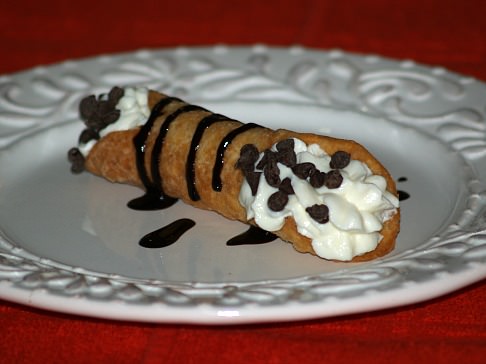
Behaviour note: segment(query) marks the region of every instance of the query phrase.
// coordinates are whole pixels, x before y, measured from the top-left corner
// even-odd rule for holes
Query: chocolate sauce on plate
[[[226,246],[250,245],[254,245],[267,243],[273,241],[277,239],[276,235],[272,233],[255,226],[251,226],[247,231],[236,236],[227,241]]]
[[[175,221],[165,226],[146,235],[140,240],[139,245],[146,248],[161,248],[169,246],[176,242],[183,234],[194,226],[195,226],[195,222],[191,219],[184,218]]]
[[[398,190],[398,195],[399,201],[403,201],[408,199],[410,198],[410,194],[404,191],[400,190]]]
[[[410,198],[410,194],[409,193],[402,190],[398,190],[398,195],[399,201],[403,201],[408,199]],[[403,176],[403,177],[398,178],[397,182],[404,182],[408,181],[408,178]]]

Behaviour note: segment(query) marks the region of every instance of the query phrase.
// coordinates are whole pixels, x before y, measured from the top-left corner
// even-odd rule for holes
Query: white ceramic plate
[[[322,52],[302,48],[232,47],[219,46],[208,48],[186,48],[146,51],[74,61],[0,77],[0,298],[56,311],[122,320],[224,324],[297,320],[368,311],[422,301],[454,290],[486,277],[486,107],[486,85],[473,79],[406,61],[398,62],[374,56],[360,56],[338,51]],[[66,157],[67,150],[75,145],[82,125],[77,119],[77,105],[83,96],[105,92],[115,85],[145,85],[175,95],[240,120],[303,131],[324,133],[357,140],[369,148],[389,169],[398,182],[398,188],[411,196],[402,202],[402,227],[395,251],[381,260],[357,264],[335,263],[295,252],[289,244],[278,241],[263,245],[228,247],[225,243],[231,237],[247,229],[244,225],[180,204],[162,212],[137,212],[126,208],[126,202],[142,193],[137,188],[112,184],[88,174],[71,175]],[[190,217],[198,224],[173,245],[162,249],[144,249],[137,244],[141,236],[179,217]]]

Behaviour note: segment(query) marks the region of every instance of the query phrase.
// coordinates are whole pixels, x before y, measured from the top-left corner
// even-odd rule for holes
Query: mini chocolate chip
[[[82,120],[86,121],[93,115],[96,110],[97,106],[97,101],[95,96],[93,94],[82,99],[79,105],[79,109],[80,117]]]
[[[78,174],[84,171],[84,167],[85,159],[84,157],[78,148],[71,148],[68,152],[68,159],[71,163],[71,169],[72,173]]]
[[[291,168],[296,165],[297,161],[297,158],[295,153],[293,149],[289,149],[291,150],[283,150],[278,152],[277,155],[277,161],[290,168]]]
[[[71,162],[73,162],[78,159],[79,156],[82,155],[79,149],[75,147],[69,149],[67,156],[68,156],[68,160]]]
[[[92,140],[97,140],[100,138],[99,131],[108,125],[113,123],[119,119],[121,111],[115,108],[118,102],[124,94],[124,90],[118,87],[113,87],[110,92],[106,100],[102,95],[97,99],[93,94],[82,99],[79,105],[79,111],[80,117],[84,122],[87,127],[80,135],[78,140],[80,144],[85,144]],[[85,158],[81,153],[78,148],[72,148],[68,153],[68,158],[72,164],[71,169],[73,173],[81,173],[84,169]]]
[[[324,183],[326,187],[330,189],[334,189],[339,188],[343,180],[343,178],[339,170],[330,170],[326,175],[325,181]]]
[[[120,110],[116,109],[112,110],[111,110],[102,115],[101,120],[104,125],[102,126],[104,127],[117,121],[119,118],[121,114]]]
[[[252,196],[256,195],[258,189],[261,172],[248,171],[245,174],[246,179],[249,185],[251,190]]]
[[[294,149],[294,144],[295,144],[293,139],[286,139],[281,141],[276,144],[277,153],[275,153],[276,158],[278,162],[283,164],[288,167],[294,166],[297,162],[296,155]]]
[[[97,99],[93,94],[81,100],[79,108],[80,116],[88,128],[98,131],[118,120],[120,116],[120,111],[116,109],[117,99],[121,95],[121,91],[112,89],[108,100],[102,99],[102,95]]]
[[[309,162],[303,162],[305,163],[300,163],[295,165],[292,169],[293,173],[298,177],[302,179],[306,179],[315,172],[316,169],[314,164]]]
[[[316,170],[310,177],[309,182],[313,188],[319,188],[323,186],[326,180],[326,174],[327,173]]]
[[[86,124],[87,128],[91,129],[97,132],[99,132],[102,128],[102,123],[99,122],[99,118],[96,114],[85,121],[85,126]]]
[[[249,171],[254,169],[254,165],[257,160],[258,160],[259,154],[259,153],[255,145],[251,144],[246,144],[241,148],[240,153],[240,157],[236,163],[236,167],[245,171]]]
[[[99,132],[102,128],[103,127],[102,123],[99,122],[99,118],[95,116],[96,117],[91,117],[91,118],[85,121],[85,125],[90,129],[95,130],[93,131]]]
[[[119,87],[115,86],[110,91],[108,95],[108,100],[111,105],[116,106],[121,98],[124,96],[124,89]]]
[[[273,187],[277,187],[279,186],[281,182],[280,175],[280,171],[275,160],[266,164],[263,171],[265,178],[268,184]]]
[[[329,220],[329,210],[327,206],[323,204],[315,204],[311,206],[306,208],[306,212],[316,221],[321,224],[326,224]]]
[[[269,208],[273,211],[277,212],[283,210],[288,202],[288,195],[285,193],[281,191],[276,191],[278,192],[273,193],[268,199],[267,203]]]
[[[350,162],[350,154],[344,151],[336,151],[331,157],[330,164],[330,168],[335,169],[341,169],[346,167]]]
[[[291,181],[291,179],[287,177],[281,183],[278,188],[279,188],[279,190],[287,194],[287,195],[291,195],[295,193],[292,186]]]
[[[277,160],[276,153],[270,150],[265,150],[263,156],[257,165],[256,168],[261,170],[265,169],[266,166],[271,163],[275,163],[276,165]]]
[[[85,144],[92,140],[98,140],[100,137],[99,133],[92,129],[84,129],[80,135],[79,139],[79,143],[81,144]]]
[[[114,108],[109,101],[103,100],[98,100],[97,108],[94,114],[86,121],[91,125],[87,125],[99,130],[102,129],[108,125],[114,122],[118,119],[120,115],[120,111]]]
[[[294,144],[295,144],[293,139],[285,139],[287,140],[283,140],[277,143],[276,146],[277,151],[282,152],[292,150],[293,152],[294,148]]]
[[[113,110],[114,108],[114,106],[106,99],[102,99],[101,94],[97,101],[97,108],[96,112],[97,112],[99,117],[101,117],[105,114]]]

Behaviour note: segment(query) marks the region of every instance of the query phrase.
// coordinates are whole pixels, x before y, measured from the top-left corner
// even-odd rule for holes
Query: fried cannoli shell
[[[221,175],[222,188],[220,192],[212,190],[213,167],[218,146],[222,139],[231,131],[242,125],[239,121],[228,120],[215,123],[206,130],[199,144],[195,162],[195,174],[196,188],[201,198],[195,202],[189,197],[186,179],[186,163],[194,131],[202,118],[210,113],[206,111],[195,111],[181,114],[169,128],[162,150],[162,161],[159,168],[163,183],[163,191],[168,195],[179,199],[198,208],[214,211],[229,219],[242,221],[251,225],[255,222],[246,220],[246,211],[239,201],[239,194],[244,177],[242,172],[235,167],[242,147],[246,144],[253,144],[261,151],[266,150],[279,141],[291,138],[297,138],[308,144],[318,144],[329,156],[338,151],[347,151],[351,158],[365,163],[374,174],[383,176],[387,182],[387,190],[397,196],[395,183],[386,169],[364,147],[353,141],[306,133],[299,133],[283,129],[273,130],[266,128],[255,128],[238,135],[226,149],[224,157],[224,163]],[[110,181],[144,187],[138,173],[136,165],[136,155],[133,139],[139,131],[139,127],[131,130],[111,132],[97,142],[86,157],[85,169]],[[393,217],[385,222],[380,232],[383,237],[375,250],[356,257],[352,261],[367,261],[384,255],[393,249],[399,229],[400,214],[399,209]],[[293,217],[287,217],[284,226],[274,233],[283,240],[291,243],[298,252],[315,254],[310,239],[298,233]],[[181,104],[169,105],[166,113],[157,119],[147,140],[145,166],[150,172],[150,162],[149,157],[160,127],[167,114],[179,108]],[[154,91],[149,91],[149,106],[151,110],[156,103],[167,96]]]

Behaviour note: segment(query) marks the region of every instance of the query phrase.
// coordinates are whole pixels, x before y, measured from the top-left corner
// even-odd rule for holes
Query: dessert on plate
[[[362,146],[354,141],[307,133],[300,133],[284,129],[274,130],[252,123],[243,123],[159,92],[141,87],[114,88],[106,95],[85,97],[80,104],[80,116],[87,126],[79,138],[78,145],[68,152],[72,172],[79,173],[85,170],[113,182],[130,184],[143,188],[146,194],[129,202],[128,207],[144,210],[169,208],[179,199],[192,206],[216,212],[229,219],[241,221],[267,234],[291,243],[297,251],[316,255],[324,259],[355,262],[373,259],[384,255],[393,249],[399,229],[400,214],[397,191],[393,179],[385,167]]]

